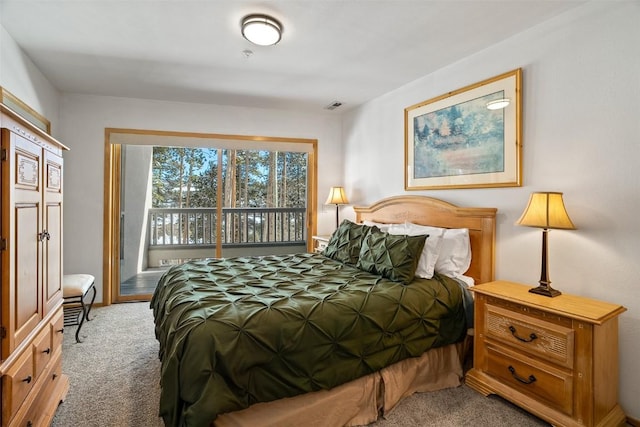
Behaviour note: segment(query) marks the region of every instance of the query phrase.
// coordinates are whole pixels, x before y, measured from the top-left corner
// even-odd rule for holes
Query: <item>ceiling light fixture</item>
[[[486,104],[486,108],[492,110],[496,110],[506,108],[510,103],[510,99],[506,98],[501,98],[503,99],[499,99],[491,101]]]
[[[267,15],[254,14],[246,16],[242,20],[242,34],[245,39],[257,45],[264,46],[274,45],[281,40],[282,30],[282,26],[279,21]]]

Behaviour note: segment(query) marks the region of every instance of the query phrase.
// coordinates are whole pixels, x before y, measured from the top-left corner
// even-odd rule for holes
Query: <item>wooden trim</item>
[[[155,130],[135,129],[123,128],[106,128],[105,131],[110,134],[126,134],[152,136],[166,136],[192,138],[213,139],[225,140],[248,141],[284,142],[291,143],[297,143],[318,144],[316,139],[297,138],[244,135],[192,132],[167,131]]]
[[[459,207],[441,200],[424,196],[415,196],[402,195],[387,198],[379,201],[368,207],[354,207],[357,223],[365,220],[382,223],[401,223],[408,221],[417,224],[448,228],[469,228],[472,252],[473,254],[470,268],[465,274],[474,278],[476,284],[487,282],[494,280],[496,208],[467,208]]]
[[[633,427],[640,427],[640,420],[634,418],[629,416],[627,416],[626,419],[627,424],[631,425]]]
[[[311,237],[317,234],[317,171],[318,167],[317,162],[317,140],[312,141],[313,147],[312,152],[308,153],[307,178],[308,185],[307,186],[307,234],[307,251],[309,252],[313,251],[313,241]]]
[[[120,269],[119,256],[120,247],[119,243],[120,227],[119,215],[120,207],[121,145],[113,145],[109,143],[109,134],[105,130],[105,160],[104,171],[105,175],[104,186],[104,206],[103,249],[103,305],[110,305],[114,299],[112,285],[114,278],[118,278]]]
[[[217,170],[217,186],[216,203],[217,205],[216,212],[218,220],[216,222],[216,257],[219,258],[222,256],[222,250],[221,245],[217,244],[217,243],[222,235],[222,221],[219,220],[224,217],[222,216],[223,198],[223,186],[222,181],[223,181],[221,164],[223,160],[222,151],[218,149],[217,158],[218,165]]]
[[[7,106],[0,103],[0,112],[4,115],[3,126],[7,128],[11,126],[17,126],[21,129],[11,129],[14,131],[24,136],[28,139],[44,147],[50,151],[58,153],[58,154],[65,150],[69,150],[69,148],[59,141],[39,128],[34,127],[32,123],[18,113]]]
[[[135,301],[143,299],[151,295],[123,296],[119,294],[119,287],[115,287],[114,281],[120,278],[120,241],[120,227],[119,214],[120,210],[121,186],[120,178],[121,174],[121,145],[111,142],[112,134],[127,134],[151,136],[172,136],[176,137],[229,140],[246,141],[281,142],[311,145],[311,151],[308,151],[307,182],[307,209],[308,213],[307,228],[307,248],[311,251],[312,243],[311,236],[315,234],[317,229],[317,155],[318,141],[314,139],[260,136],[234,135],[210,133],[183,132],[114,128],[105,128],[104,199],[103,263],[103,305],[109,305],[113,302],[120,301]],[[218,246],[217,256],[221,256],[221,250]]]

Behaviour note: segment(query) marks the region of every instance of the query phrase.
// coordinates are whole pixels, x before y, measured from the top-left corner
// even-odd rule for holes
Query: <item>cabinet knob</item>
[[[60,328],[62,329],[60,329],[56,331],[62,334],[64,334],[64,328]]]
[[[51,351],[50,348],[48,348],[42,351],[42,352],[46,354],[50,354]]]
[[[23,378],[22,382],[30,383],[32,381],[32,377],[30,375],[28,376],[24,379]]]

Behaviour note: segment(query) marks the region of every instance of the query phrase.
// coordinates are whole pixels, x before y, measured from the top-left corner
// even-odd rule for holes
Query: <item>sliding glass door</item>
[[[150,298],[160,276],[169,266],[189,260],[213,257],[245,256],[300,252],[306,250],[308,237],[309,163],[309,152],[204,147],[124,145],[120,149],[119,250],[119,279],[113,297],[113,301],[145,300]]]

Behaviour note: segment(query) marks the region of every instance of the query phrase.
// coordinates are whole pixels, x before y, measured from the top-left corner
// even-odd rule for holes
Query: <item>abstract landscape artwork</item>
[[[421,189],[520,186],[520,99],[519,92],[521,69],[514,71],[447,94],[405,109],[405,186],[406,190]],[[504,108],[490,109],[492,102],[504,101]]]

